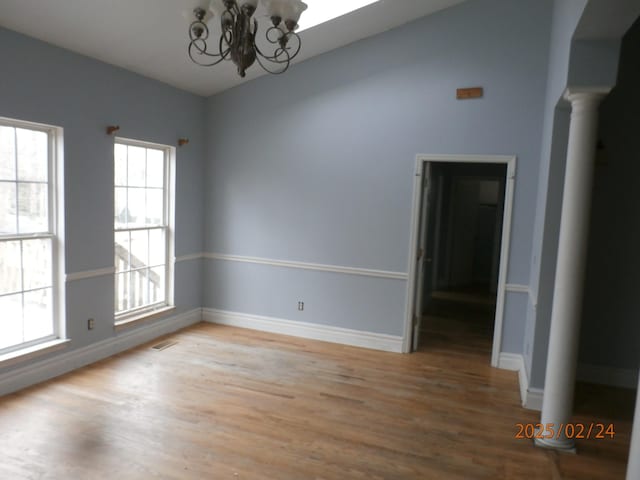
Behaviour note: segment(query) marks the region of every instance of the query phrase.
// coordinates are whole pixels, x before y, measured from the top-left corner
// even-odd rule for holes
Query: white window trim
[[[45,233],[18,235],[12,236],[16,239],[35,238],[52,238],[52,282],[53,334],[49,336],[3,349],[0,355],[0,366],[26,360],[42,354],[68,346],[69,342],[66,335],[65,283],[65,274],[64,269],[65,261],[64,238],[64,198],[63,187],[64,183],[63,160],[64,156],[63,141],[63,128],[55,126],[3,117],[0,117],[0,125],[15,128],[21,128],[39,131],[46,133],[48,140],[48,182],[52,187],[48,189],[49,227],[49,232]],[[3,240],[13,238],[4,235]]]
[[[165,210],[164,215],[167,223],[165,228],[167,240],[165,264],[166,268],[165,291],[165,301],[131,310],[118,314],[114,313],[114,323],[116,330],[137,324],[157,315],[173,310],[175,306],[174,288],[175,282],[175,170],[176,148],[171,146],[121,137],[115,137],[114,144],[114,153],[116,144],[162,150],[165,154]],[[133,229],[124,229],[116,230],[114,225],[113,231],[128,231]],[[141,230],[148,230],[150,227],[142,227]],[[111,160],[115,162],[115,153]]]

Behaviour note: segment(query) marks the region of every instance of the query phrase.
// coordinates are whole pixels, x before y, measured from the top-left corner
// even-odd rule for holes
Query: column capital
[[[568,87],[562,97],[572,103],[580,101],[600,101],[609,94],[613,87],[605,86],[596,86],[592,87]]]

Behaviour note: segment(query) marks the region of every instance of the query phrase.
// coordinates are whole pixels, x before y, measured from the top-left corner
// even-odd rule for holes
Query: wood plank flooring
[[[413,355],[392,354],[202,323],[165,338],[177,343],[159,352],[150,348],[160,340],[49,382],[0,399],[0,479],[268,479],[272,480],[335,479],[623,479],[629,442],[630,420],[616,420],[616,439],[580,441],[578,455],[560,455],[533,447],[531,441],[515,439],[516,423],[536,422],[539,414],[521,409],[516,374],[489,368],[486,352],[435,342]],[[575,421],[609,421],[589,414]]]

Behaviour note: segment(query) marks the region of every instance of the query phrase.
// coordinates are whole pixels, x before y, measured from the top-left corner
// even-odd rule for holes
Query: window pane
[[[49,229],[48,214],[48,189],[46,184],[24,183],[19,183],[18,186],[19,199],[18,197],[19,207],[19,233],[26,233],[47,232]]]
[[[147,189],[146,192],[147,197],[146,206],[147,204],[146,213],[146,224],[158,226],[163,224],[163,191],[159,189]]]
[[[128,191],[128,211],[129,217],[128,222],[129,226],[144,226],[146,212],[145,205],[146,201],[145,190],[144,188],[130,188]]]
[[[130,243],[129,232],[119,232],[115,234],[115,264],[116,272],[121,272],[129,270],[129,257]]]
[[[114,154],[115,159],[114,180],[116,186],[126,186],[127,182],[127,147],[120,144],[116,144]]]
[[[52,286],[52,267],[51,263],[52,257],[51,245],[52,241],[49,239],[37,239],[33,240],[27,240],[22,242],[23,254],[24,283],[24,290],[30,290]]]
[[[144,187],[146,183],[146,149],[139,147],[128,146],[128,185],[131,186]]]
[[[54,331],[53,326],[53,312],[52,289],[50,288],[24,293],[24,341],[26,342],[53,335]]]
[[[0,241],[0,351],[14,346],[19,348],[25,343],[52,336],[55,330],[54,317],[53,238],[32,238],[39,234],[53,234],[50,208],[53,185],[50,171],[54,165],[51,157],[49,132],[27,127],[0,126],[0,235],[14,235],[19,239],[8,241]]]
[[[115,306],[117,314],[141,308],[151,304],[165,301],[167,233],[165,228],[150,228],[146,230],[136,230],[145,227],[164,227],[166,196],[165,186],[166,176],[166,155],[163,149],[141,147],[122,144],[117,144],[114,151],[115,173],[115,229],[131,230],[127,232],[115,232],[116,291]]]
[[[0,126],[0,180],[16,180],[15,149],[15,130],[11,127]]]
[[[0,243],[0,295],[18,292],[22,290],[20,241],[6,241]],[[0,308],[0,317],[4,315],[4,311]]]
[[[149,231],[150,238],[149,245],[149,266],[157,266],[165,264],[166,251],[165,238],[165,234],[164,230],[158,229]]]
[[[130,283],[129,300],[131,309],[140,307],[148,303],[148,269],[142,269],[130,272]]]
[[[17,142],[18,164],[18,179],[24,181],[33,181],[46,182],[48,179],[48,161],[47,134],[44,132],[16,128]]]
[[[16,214],[17,210],[16,205],[16,183],[0,181],[0,234],[13,234],[17,233],[17,221]]]
[[[164,152],[160,150],[148,149],[147,152],[147,187],[156,187],[160,188],[164,187]]]
[[[0,312],[3,312],[0,316],[0,349],[16,345],[23,342],[22,301],[22,294],[4,296],[0,297]]]
[[[131,232],[131,268],[141,268],[149,265],[149,243],[148,231],[145,230],[141,231],[137,231]]]
[[[150,269],[149,279],[150,287],[150,303],[156,303],[161,302],[165,300],[165,275],[166,267],[157,267]]]
[[[115,275],[115,311],[120,312],[129,309],[129,284],[130,276],[129,271],[125,273],[120,273]]]
[[[115,203],[114,212],[115,216],[114,221],[116,228],[126,228],[128,221],[129,216],[127,206],[127,188],[115,188]]]

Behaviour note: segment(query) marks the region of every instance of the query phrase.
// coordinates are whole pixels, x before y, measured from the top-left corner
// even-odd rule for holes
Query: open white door
[[[420,226],[416,259],[416,279],[415,297],[414,301],[412,341],[412,351],[416,351],[419,344],[423,305],[426,260],[425,255],[427,247],[427,227],[429,220],[429,202],[430,196],[431,162],[425,162],[423,170],[421,199],[420,214]]]

